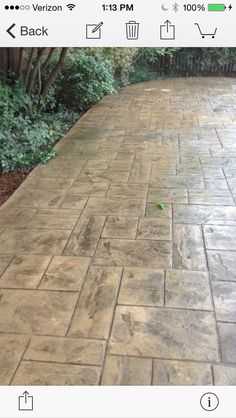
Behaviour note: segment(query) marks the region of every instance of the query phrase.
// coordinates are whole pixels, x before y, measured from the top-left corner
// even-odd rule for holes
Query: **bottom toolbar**
[[[0,400],[1,404],[0,413],[1,418],[35,417],[40,418],[157,418],[198,418],[210,416],[220,418],[235,418],[235,409],[236,387],[130,387],[74,387],[69,386],[63,387],[21,387],[0,387]]]

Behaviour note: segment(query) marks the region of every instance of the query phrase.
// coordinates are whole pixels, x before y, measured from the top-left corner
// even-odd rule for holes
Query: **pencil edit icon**
[[[86,27],[86,39],[101,39],[101,29],[103,25],[103,22],[98,23],[100,24],[87,24]]]

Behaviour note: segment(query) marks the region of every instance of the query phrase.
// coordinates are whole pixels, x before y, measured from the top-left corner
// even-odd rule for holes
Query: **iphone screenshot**
[[[236,418],[236,4],[230,0],[42,0],[0,0],[0,418]]]

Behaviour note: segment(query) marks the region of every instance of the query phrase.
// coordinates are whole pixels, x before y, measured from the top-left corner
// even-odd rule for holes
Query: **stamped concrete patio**
[[[0,384],[27,385],[152,385],[236,385],[236,80],[223,78],[196,78],[192,79],[172,79],[146,83],[124,89],[118,94],[104,99],[81,119],[78,123],[58,145],[59,156],[45,166],[38,166],[0,211]],[[165,203],[164,211],[157,207],[157,203]]]

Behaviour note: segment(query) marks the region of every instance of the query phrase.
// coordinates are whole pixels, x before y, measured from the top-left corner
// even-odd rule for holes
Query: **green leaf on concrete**
[[[162,203],[157,203],[157,208],[163,211],[165,210],[165,205]]]

